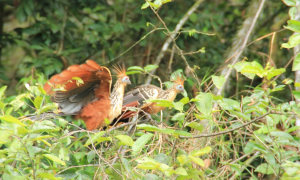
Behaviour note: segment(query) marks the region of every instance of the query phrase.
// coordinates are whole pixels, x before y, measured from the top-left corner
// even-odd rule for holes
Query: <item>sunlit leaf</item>
[[[189,155],[188,158],[193,162],[199,165],[199,166],[204,167],[204,165],[205,165],[203,160],[197,157],[196,157]]]
[[[177,167],[179,168],[175,169],[175,174],[179,175],[186,176],[188,175],[186,170],[182,167]]]
[[[18,119],[10,115],[3,115],[5,116],[0,116],[0,119],[7,122],[17,124],[23,126],[25,126],[25,124],[24,124]]]
[[[197,157],[197,156],[201,156],[205,154],[209,154],[207,153],[211,152],[211,147],[209,146],[206,147],[199,150],[194,151],[191,153],[193,157],[194,156]]]
[[[298,32],[299,34],[300,30],[300,21],[294,20],[289,20],[287,21],[288,25],[283,27],[285,27],[285,28],[295,32]]]
[[[127,71],[144,71],[144,69],[142,67],[138,66],[132,66],[128,68]]]
[[[153,136],[154,135],[150,133],[146,133],[148,134],[145,134],[138,138],[134,143],[132,147],[132,154],[135,155],[143,149],[141,148],[145,148],[144,147]]]
[[[190,122],[192,123],[188,123],[186,126],[190,127],[199,131],[202,132],[203,128],[204,128],[202,124],[195,122]]]
[[[281,0],[288,6],[296,6],[297,2],[296,4],[297,0]]]
[[[66,166],[66,163],[54,155],[50,154],[43,154],[43,156],[52,161],[61,165]]]
[[[286,48],[292,48],[296,46],[300,43],[300,34],[294,34],[290,36],[288,41],[287,43],[283,43],[281,46],[281,47]]]
[[[210,115],[212,111],[212,108],[213,98],[211,93],[201,93],[195,97],[196,104],[196,108],[202,113],[205,115]]]
[[[171,119],[172,121],[176,121],[183,122],[185,118],[185,113],[176,113]]]
[[[224,83],[225,83],[225,77],[223,76],[214,76],[213,74],[212,79],[214,84],[218,89],[222,88]]]
[[[295,71],[300,70],[300,53],[298,53],[295,57],[294,62],[293,60],[293,65],[292,70]]]
[[[144,67],[144,70],[147,72],[149,72],[159,67],[157,66],[159,65],[148,65]]]
[[[0,100],[2,100],[2,98],[6,89],[7,89],[7,86],[2,86],[0,89]]]
[[[274,171],[271,166],[266,163],[264,163],[260,164],[257,168],[256,166],[255,172],[258,172],[264,174],[274,174]]]
[[[115,137],[120,140],[120,144],[123,145],[132,146],[134,143],[133,139],[129,136],[125,135],[119,135],[115,136]]]
[[[105,131],[102,131],[98,132],[94,134],[91,135],[91,136],[84,145],[85,146],[87,146],[93,143],[94,145],[95,143],[95,145],[105,141],[110,141],[113,139],[110,137],[102,137],[104,136],[106,132]]]

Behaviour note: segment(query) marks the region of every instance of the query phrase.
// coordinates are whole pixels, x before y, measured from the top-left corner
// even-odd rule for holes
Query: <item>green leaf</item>
[[[283,43],[281,46],[281,47],[286,48],[293,48],[299,44],[300,42],[300,34],[294,34],[289,37],[289,41],[287,43]]]
[[[155,102],[157,106],[168,107],[173,107],[174,105],[172,104],[174,103],[168,100],[160,99],[156,99],[154,100],[148,100],[151,102]]]
[[[127,71],[126,74],[127,75],[137,74],[141,74],[141,71]]]
[[[35,108],[39,110],[41,108],[43,100],[43,97],[39,96],[37,96],[34,100],[34,102],[33,103]]]
[[[188,103],[189,103],[189,97],[186,97],[182,98],[179,102],[183,103],[184,105]]]
[[[201,93],[195,97],[196,103],[196,107],[199,111],[205,115],[211,115],[212,110],[213,98],[212,94],[210,93]]]
[[[238,101],[231,99],[227,98],[223,98],[223,99],[218,101],[219,107],[220,105],[222,109],[225,110],[239,110],[240,108],[240,103]]]
[[[5,116],[1,116],[0,119],[7,122],[17,124],[23,126],[24,126],[26,125],[21,122],[21,121],[14,117],[10,115],[3,115]]]
[[[225,77],[223,76],[214,76],[213,74],[212,78],[214,85],[219,89],[221,89],[222,88],[224,83],[225,83]]]
[[[96,145],[102,142],[106,141],[110,141],[113,139],[110,137],[102,137],[104,136],[106,132],[105,131],[101,131],[99,132],[98,132],[92,135],[91,136],[87,141],[84,146],[87,146],[93,143],[94,144]]]
[[[30,130],[31,133],[50,132],[55,132],[60,130],[59,127],[57,127],[52,121],[46,120],[42,120],[44,121],[35,121],[35,122]]]
[[[72,77],[73,80],[75,80],[77,86],[79,86],[85,83],[84,82],[80,77]]]
[[[55,177],[54,174],[43,172],[41,173],[40,173],[36,176],[42,179],[46,179],[49,180],[47,179],[52,180],[60,180],[64,178],[59,177]]]
[[[211,152],[211,147],[209,146],[206,147],[199,150],[194,151],[190,154],[193,156],[198,157],[196,156],[201,156],[205,154],[209,154],[207,153]]]
[[[300,91],[292,91],[292,93],[295,97],[296,99],[300,99]]]
[[[264,69],[262,65],[256,61],[253,61],[245,65],[241,71],[242,74],[246,74],[244,73],[250,74],[254,74],[262,78],[265,70]]]
[[[115,136],[115,137],[120,140],[120,144],[123,145],[132,146],[134,143],[133,139],[129,136],[125,135],[119,135]]]
[[[5,91],[7,88],[7,86],[2,86],[0,89],[0,100],[1,100],[3,96]]]
[[[203,160],[197,157],[195,157],[191,155],[189,155],[188,158],[195,163],[202,167],[204,167],[204,165],[205,165]]]
[[[155,131],[159,131],[161,130],[157,127],[152,125],[146,124],[139,124],[138,126],[137,124],[137,129],[142,129],[148,131],[152,131],[157,132]]]
[[[149,7],[151,5],[147,2],[145,2],[141,7],[141,9],[145,9]]]
[[[185,118],[185,113],[176,113],[171,119],[172,121],[176,121],[183,122]]]
[[[263,163],[259,165],[255,170],[255,172],[259,172],[263,174],[274,174],[274,171],[271,166],[266,163]]]
[[[168,176],[172,175],[174,171],[173,170],[172,168],[167,165],[163,163],[158,162],[155,160],[151,158],[145,157],[142,159],[135,160],[139,163],[137,167],[142,169],[149,170],[158,170],[164,173],[165,173],[166,176]]]
[[[244,149],[244,153],[249,154],[247,153],[251,153],[255,150],[261,151],[261,152],[265,153],[267,152],[265,147],[259,144],[252,142],[248,142],[245,147]]]
[[[44,105],[39,109],[38,108],[37,114],[46,113],[44,112],[53,111],[56,109],[57,109],[57,104],[51,103],[46,103],[48,104]]]
[[[290,140],[290,141],[294,140],[293,136],[292,136],[288,133],[281,131],[274,131],[269,134],[272,136],[277,137],[281,139],[283,139]]]
[[[289,10],[288,15],[289,13],[290,19],[296,19],[298,12],[298,11],[297,7],[291,7]]]
[[[142,149],[146,144],[153,136],[154,135],[150,133],[146,133],[148,134],[145,134],[138,138],[134,143],[132,147],[132,154],[135,155],[142,150]]]
[[[181,166],[182,164],[182,166],[188,163],[189,161],[188,156],[183,154],[182,154],[178,156],[177,155],[177,159]]]
[[[293,71],[295,71],[300,70],[300,53],[298,53],[295,58],[293,62],[292,72]]]
[[[237,111],[230,111],[231,114],[236,116],[245,120],[249,120],[247,121],[251,120],[251,115],[249,114],[244,113]]]
[[[178,130],[176,130],[171,134],[176,137],[181,136],[186,136],[191,137],[192,135],[192,134],[186,131]]]
[[[267,73],[267,79],[270,80],[272,78],[285,72],[285,68],[283,68],[277,69],[274,68],[270,69]]]
[[[144,70],[147,72],[149,72],[159,67],[157,66],[159,65],[148,65],[144,67]]]
[[[196,122],[193,122],[189,123],[185,126],[192,127],[190,128],[195,129],[201,132],[202,132],[203,128],[204,128],[202,124]]]
[[[43,156],[52,161],[56,163],[60,164],[64,166],[66,166],[66,163],[54,155],[50,154],[43,154]]]
[[[128,68],[127,71],[144,71],[144,69],[142,67],[138,66],[132,66]]]
[[[180,102],[173,102],[173,105],[175,109],[181,112],[183,111],[184,105],[183,103],[179,101]]]
[[[288,6],[296,6],[296,4],[297,0],[281,0]]]
[[[236,71],[240,72],[244,75],[250,79],[253,79],[255,77],[256,73],[263,73],[264,71],[262,66],[258,63],[256,61],[250,62],[244,61],[242,61],[237,63],[233,66],[236,70]],[[250,68],[248,72],[247,69],[247,68]],[[257,69],[255,68],[260,67]]]
[[[285,27],[285,28],[295,32],[298,32],[299,34],[300,30],[300,21],[294,20],[288,20],[288,25],[283,27]]]
[[[186,170],[182,167],[177,167],[179,168],[175,169],[175,174],[179,175],[186,176],[188,175]]]

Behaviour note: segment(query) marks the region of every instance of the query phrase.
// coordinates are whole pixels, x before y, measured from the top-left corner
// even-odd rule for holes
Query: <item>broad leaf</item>
[[[120,144],[123,145],[132,146],[134,143],[133,139],[129,136],[125,135],[119,135],[115,136],[115,137],[120,140]]]
[[[214,84],[218,89],[222,88],[222,87],[225,82],[225,77],[223,76],[214,76],[213,74],[212,79]]]
[[[23,126],[24,126],[26,125],[21,122],[21,121],[14,117],[10,115],[3,115],[5,116],[0,116],[0,119],[7,122],[17,124]]]
[[[56,163],[60,164],[64,166],[66,166],[66,163],[54,155],[50,154],[43,154],[43,156],[52,161]]]
[[[132,147],[132,154],[135,155],[142,150],[142,149],[148,142],[153,136],[154,135],[150,133],[146,133],[148,134],[145,134],[138,138],[134,143]]]

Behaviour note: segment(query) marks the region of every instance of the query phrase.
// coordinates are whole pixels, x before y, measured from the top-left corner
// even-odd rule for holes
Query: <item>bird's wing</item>
[[[58,103],[62,112],[65,114],[76,114],[81,110],[83,106],[92,101],[99,96],[100,96],[98,91],[98,95],[94,93],[97,89],[101,89],[103,93],[109,96],[110,90],[110,84],[106,82],[111,80],[111,74],[108,68],[99,65],[92,60],[87,60],[85,64],[77,65],[72,65],[62,72],[51,77],[51,79],[43,86],[47,94],[51,95],[53,101]],[[109,92],[103,92],[107,90]],[[105,83],[102,82],[105,81]]]
[[[123,106],[131,106],[132,104],[136,104],[139,106],[137,107],[145,106],[146,104],[145,102],[146,100],[155,99],[158,97],[160,92],[163,91],[162,89],[153,85],[141,85],[130,91],[125,94],[123,101]]]
[[[125,94],[123,101],[123,113],[120,117],[120,119],[126,119],[135,115],[137,113],[136,112],[129,109],[131,107],[135,107],[144,109],[145,108],[152,105],[154,103],[148,102],[146,100],[157,99],[160,93],[164,91],[160,88],[156,86],[152,85],[141,85],[130,91]]]

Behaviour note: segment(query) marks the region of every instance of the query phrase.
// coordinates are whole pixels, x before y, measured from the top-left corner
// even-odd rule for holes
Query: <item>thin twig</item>
[[[182,27],[188,19],[191,14],[198,8],[203,1],[204,0],[198,0],[186,13],[180,20],[176,26],[174,31],[171,33],[167,27],[165,23],[154,9],[150,6],[150,7],[160,21],[163,25],[167,31],[169,36],[164,43],[161,50],[156,59],[154,64],[159,65],[164,56],[170,44],[174,39],[179,32]],[[152,77],[150,76],[149,75],[146,81],[146,84],[150,84]],[[156,69],[149,73],[151,74],[155,74],[156,70]]]
[[[230,129],[230,130],[218,132],[216,133],[206,134],[202,134],[194,136],[180,136],[180,138],[195,138],[210,137],[217,136],[225,134],[230,133],[236,130],[247,126],[261,119],[270,114],[270,112],[267,113],[244,124],[235,128]]]

